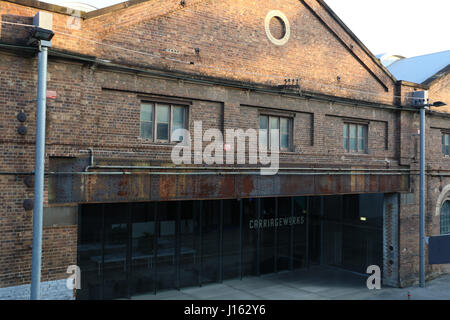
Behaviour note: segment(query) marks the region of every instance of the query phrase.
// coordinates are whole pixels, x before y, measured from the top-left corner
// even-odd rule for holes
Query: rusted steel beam
[[[163,201],[197,199],[254,198],[259,197],[317,195],[408,192],[409,188],[409,175],[344,175],[277,175],[271,176],[249,175],[111,175],[49,176],[49,203],[56,203],[123,202],[144,201]]]

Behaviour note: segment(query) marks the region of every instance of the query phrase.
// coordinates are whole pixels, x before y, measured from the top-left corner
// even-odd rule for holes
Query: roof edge
[[[397,83],[397,85],[401,85],[405,86],[418,88],[426,90],[429,90],[429,86],[425,84],[416,83],[408,81],[403,80],[399,80],[395,83]]]
[[[122,2],[120,3],[99,9],[85,13],[84,12],[83,18],[85,19],[89,19],[93,18],[116,11],[127,8],[132,6],[151,1],[152,0],[130,0],[128,1]]]
[[[320,5],[324,7],[324,8],[337,23],[347,32],[350,36],[377,65],[395,82],[397,82],[397,79],[395,77],[376,57],[351,30],[339,17],[331,8],[331,7],[326,4],[324,0],[317,0]]]
[[[447,66],[440,70],[436,73],[424,81],[422,84],[430,86],[436,81],[440,79],[442,77],[446,75],[450,72],[450,64],[447,65]]]
[[[47,3],[35,0],[1,0],[3,1],[37,9],[39,9],[65,15],[72,16],[74,12],[75,11],[81,12],[80,13],[81,18],[83,18],[86,13],[86,12],[70,8],[63,6]],[[99,10],[94,10],[97,11]]]

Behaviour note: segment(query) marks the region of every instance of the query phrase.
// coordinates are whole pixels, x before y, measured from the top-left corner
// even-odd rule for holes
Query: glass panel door
[[[78,265],[82,271],[81,284],[81,290],[77,290],[77,299],[87,300],[100,299],[102,298],[102,287],[103,283],[102,268],[102,215],[103,205],[88,205],[86,206],[82,206],[82,213],[79,218],[79,233],[78,256]]]
[[[222,269],[223,275],[223,279],[227,279],[238,278],[240,274],[240,208],[239,201],[235,200],[224,200],[223,203],[224,206],[223,211],[223,264]]]
[[[263,224],[260,233],[260,273],[262,274],[273,273],[275,270],[274,258],[275,248],[275,226],[274,221],[276,217],[276,207],[275,198],[265,198],[261,200],[262,206],[261,219],[263,220]]]
[[[156,204],[157,206],[157,239],[155,265],[157,269],[157,290],[176,289],[176,272],[177,252],[176,248],[177,212],[177,202],[160,202]]]
[[[180,212],[179,233],[179,287],[184,287],[197,285],[201,284],[199,279],[201,251],[200,250],[200,232],[199,219],[201,211],[201,201],[183,201],[178,203]]]
[[[278,212],[279,224],[277,232],[277,236],[278,238],[277,243],[278,247],[277,254],[277,270],[280,271],[289,269],[290,256],[291,230],[291,226],[289,225],[289,221],[291,214],[291,198],[285,197],[287,198],[278,198]]]
[[[155,235],[155,225],[154,221],[155,215],[153,203],[141,203],[137,204],[130,204],[132,208],[131,237],[131,264],[130,287],[130,295],[153,292],[155,288],[154,257],[154,247],[156,242]]]
[[[258,234],[259,231],[257,227],[255,228],[258,222],[258,200],[250,198],[251,199],[242,199],[243,203],[243,239],[242,243],[243,247],[243,276],[257,275],[257,256]]]
[[[215,282],[219,281],[219,269],[220,236],[220,209],[220,200],[214,200],[210,201],[203,201],[202,214],[202,273],[201,283]]]
[[[128,297],[128,276],[127,272],[129,267],[127,263],[128,232],[130,207],[126,204],[115,204],[113,205],[105,205],[104,224],[104,256],[98,258],[98,261],[103,268],[104,278],[104,299],[113,299],[117,298]]]
[[[293,250],[294,262],[294,269],[305,267],[307,262],[306,259],[306,225],[307,203],[307,197],[295,197],[293,201],[293,213],[294,235],[294,246]]]

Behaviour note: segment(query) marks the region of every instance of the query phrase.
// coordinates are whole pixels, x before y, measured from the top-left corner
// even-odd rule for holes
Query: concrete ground
[[[241,280],[228,280],[221,283],[205,285],[201,287],[192,287],[179,290],[162,291],[155,294],[148,294],[131,297],[134,300],[259,300],[381,300],[408,300],[408,292],[411,300],[450,300],[450,274],[428,282],[425,288],[416,287],[400,288],[383,287],[378,290],[369,290],[366,286],[366,276],[328,267],[313,267],[308,270],[302,270],[291,272],[285,272],[258,277],[248,277]]]

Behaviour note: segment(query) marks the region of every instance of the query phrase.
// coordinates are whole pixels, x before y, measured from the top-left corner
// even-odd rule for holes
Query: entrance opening
[[[77,299],[112,299],[147,293],[151,293],[223,281],[305,268],[312,264],[335,266],[364,273],[368,265],[377,264],[382,266],[382,239],[383,195],[351,195],[347,196],[263,198],[196,201],[184,201],[114,204],[90,204],[81,206],[79,221],[78,263],[82,272],[82,289],[77,292]]]

